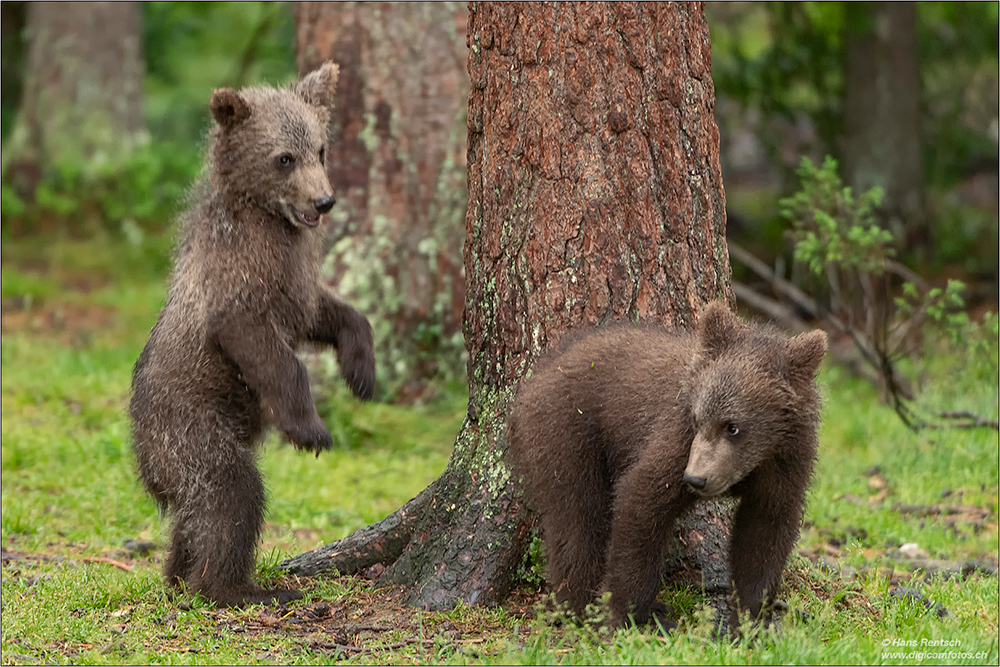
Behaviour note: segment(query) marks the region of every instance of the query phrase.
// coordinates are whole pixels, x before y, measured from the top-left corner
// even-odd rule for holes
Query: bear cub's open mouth
[[[318,212],[308,213],[303,213],[293,206],[289,206],[296,221],[305,226],[310,227],[315,227],[319,224],[320,215]]]

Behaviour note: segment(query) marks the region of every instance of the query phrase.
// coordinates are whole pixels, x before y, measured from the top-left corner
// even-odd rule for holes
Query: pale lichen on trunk
[[[465,69],[465,6],[459,3],[300,3],[296,8],[300,71],[306,72],[328,58],[340,63],[341,76],[329,150],[328,172],[339,201],[331,214],[331,248],[324,267],[333,287],[370,317],[375,335],[379,381],[383,395],[404,400],[421,398],[433,377],[445,381],[461,376],[463,349],[460,328],[465,289],[459,250],[463,239],[462,219],[466,206],[464,118],[468,79]]]

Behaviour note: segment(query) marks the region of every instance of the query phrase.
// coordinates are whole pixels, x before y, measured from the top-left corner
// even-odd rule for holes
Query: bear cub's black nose
[[[707,478],[697,477],[693,476],[685,473],[683,477],[683,481],[691,486],[696,489],[702,489],[706,486],[707,482]]]
[[[331,210],[336,202],[335,198],[331,196],[320,198],[314,201],[314,206],[317,212],[324,214]]]

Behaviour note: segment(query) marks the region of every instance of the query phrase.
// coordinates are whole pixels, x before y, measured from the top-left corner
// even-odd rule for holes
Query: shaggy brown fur
[[[610,591],[613,623],[622,626],[631,615],[639,624],[664,611],[655,601],[660,582],[664,549],[678,515],[699,498],[729,493],[741,498],[731,537],[730,570],[739,607],[755,618],[777,590],[786,560],[797,538],[817,445],[818,402],[813,376],[826,350],[826,335],[818,331],[789,339],[769,326],[744,326],[719,302],[706,308],[697,332],[621,325],[600,329],[566,345],[538,363],[531,377],[522,382],[509,424],[510,455],[515,471],[522,473],[528,496],[540,516],[549,580],[558,598],[578,614],[603,591]]]
[[[320,280],[321,217],[335,202],[322,160],[338,66],[328,63],[289,89],[214,90],[210,106],[217,125],[210,139],[209,178],[196,187],[192,208],[184,215],[170,293],[135,368],[130,413],[140,475],[151,495],[174,515],[172,546],[165,570],[168,584],[186,582],[190,588],[223,605],[282,602],[302,596],[296,590],[264,590],[253,583],[254,553],[263,519],[265,493],[254,455],[266,427],[273,424],[296,446],[317,453],[332,446],[332,438],[312,402],[305,366],[294,356],[296,347],[307,341],[336,346],[342,375],[357,396],[371,398],[375,377],[372,333],[366,317],[328,292]]]

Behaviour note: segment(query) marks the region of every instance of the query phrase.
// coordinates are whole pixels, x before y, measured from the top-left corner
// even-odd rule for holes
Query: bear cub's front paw
[[[355,396],[363,400],[370,400],[374,394],[375,380],[375,371],[374,360],[370,357],[356,357],[343,365],[343,375],[349,387]]]
[[[329,429],[317,415],[313,415],[312,419],[308,423],[300,424],[294,424],[287,428],[283,429],[285,435],[291,444],[298,449],[314,452],[318,455],[322,451],[328,450],[332,447],[333,441]]]

